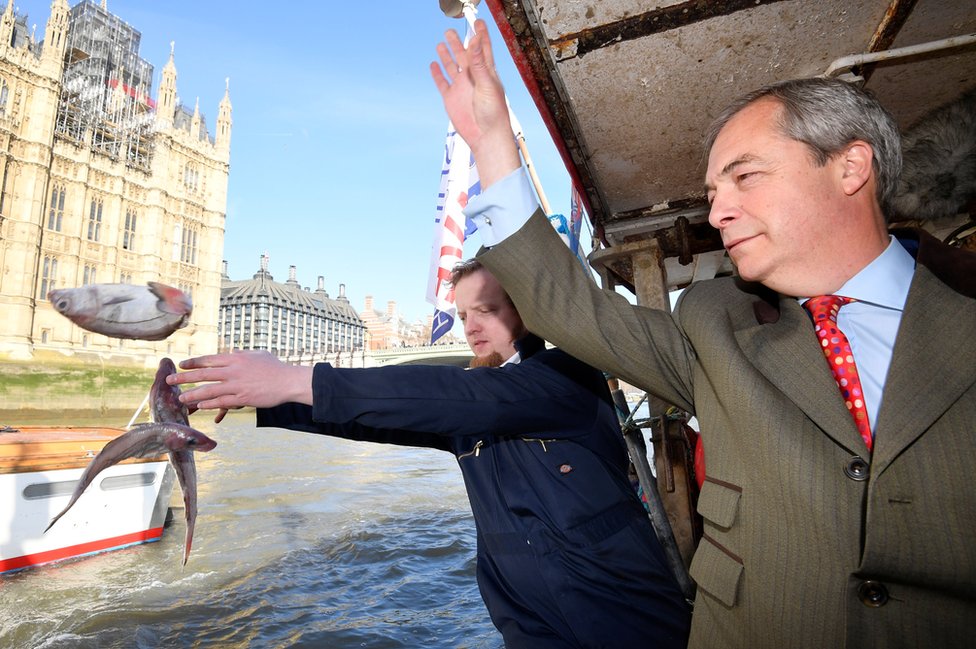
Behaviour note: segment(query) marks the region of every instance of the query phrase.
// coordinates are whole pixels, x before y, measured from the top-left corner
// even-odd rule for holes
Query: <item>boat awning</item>
[[[904,131],[932,111],[976,88],[976,4],[968,0],[755,0],[656,2],[637,0],[485,0],[586,202],[595,231],[608,249],[655,238],[664,254],[669,289],[732,270],[714,230],[708,226],[703,184],[702,134],[710,120],[735,97],[769,82],[821,75],[859,77],[894,115]],[[633,288],[633,267],[625,255],[606,262],[614,282]],[[895,58],[862,55],[912,47]]]

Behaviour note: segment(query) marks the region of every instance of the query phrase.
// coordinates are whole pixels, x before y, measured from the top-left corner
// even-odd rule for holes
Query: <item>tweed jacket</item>
[[[698,587],[689,646],[723,648],[970,647],[976,630],[976,314],[976,255],[946,247],[925,233],[913,232],[903,244],[918,261],[903,315],[877,421],[873,455],[860,438],[827,366],[806,313],[796,300],[729,277],[697,283],[685,290],[674,313],[633,306],[622,296],[596,288],[539,211],[516,234],[478,257],[510,294],[527,327],[577,357],[697,415],[708,467],[698,505],[706,531],[690,566]]]

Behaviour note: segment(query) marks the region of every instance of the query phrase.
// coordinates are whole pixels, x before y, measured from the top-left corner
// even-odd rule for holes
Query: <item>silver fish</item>
[[[75,288],[51,290],[47,297],[57,311],[84,329],[116,338],[148,340],[153,341],[165,339],[177,329],[187,325],[192,309],[192,303],[190,297],[178,289],[156,282],[150,282],[145,286],[122,284],[94,284]]]
[[[190,412],[185,404],[178,400],[182,390],[176,385],[171,386],[166,383],[166,376],[176,373],[176,367],[171,359],[164,357],[159,364],[155,379],[150,391],[150,405],[153,421],[165,423],[171,422],[188,425],[188,416]],[[176,472],[183,495],[186,526],[183,560],[184,567],[191,549],[197,511],[197,482],[193,449],[170,450],[169,459]]]
[[[215,447],[216,443],[202,433],[182,424],[176,423],[150,423],[138,425],[107,443],[85,469],[66,507],[52,519],[45,531],[50,529],[75,503],[88,486],[101,471],[127,458],[140,457],[153,457],[166,452],[187,452],[191,450],[208,451]]]

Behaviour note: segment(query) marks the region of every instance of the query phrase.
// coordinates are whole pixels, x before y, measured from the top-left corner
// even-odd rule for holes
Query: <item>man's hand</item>
[[[182,402],[200,409],[221,409],[214,421],[219,422],[228,409],[247,406],[258,407],[272,407],[289,401],[312,405],[312,367],[287,365],[269,353],[262,351],[245,351],[190,358],[180,363],[181,369],[188,370],[167,377],[167,382],[172,385],[191,383],[201,384],[182,393],[180,397]]]
[[[439,43],[436,49],[441,63],[434,62],[430,64],[431,75],[442,97],[447,113],[457,131],[468,144],[477,165],[482,189],[486,188],[522,165],[514,139],[504,90],[495,68],[486,23],[479,19],[474,26],[476,31],[466,49],[454,29],[445,33],[446,43]]]

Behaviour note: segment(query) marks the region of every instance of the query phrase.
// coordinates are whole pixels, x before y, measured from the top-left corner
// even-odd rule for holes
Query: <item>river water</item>
[[[196,454],[199,482],[199,510],[192,552],[184,570],[180,565],[185,527],[181,509],[158,542],[24,571],[0,578],[0,647],[7,648],[303,647],[434,647],[501,648],[501,637],[491,624],[475,583],[475,530],[460,473],[453,456],[443,452],[353,442],[317,435],[254,427],[254,412],[237,410],[216,426],[204,412],[190,417],[193,425],[219,442],[215,451]]]

